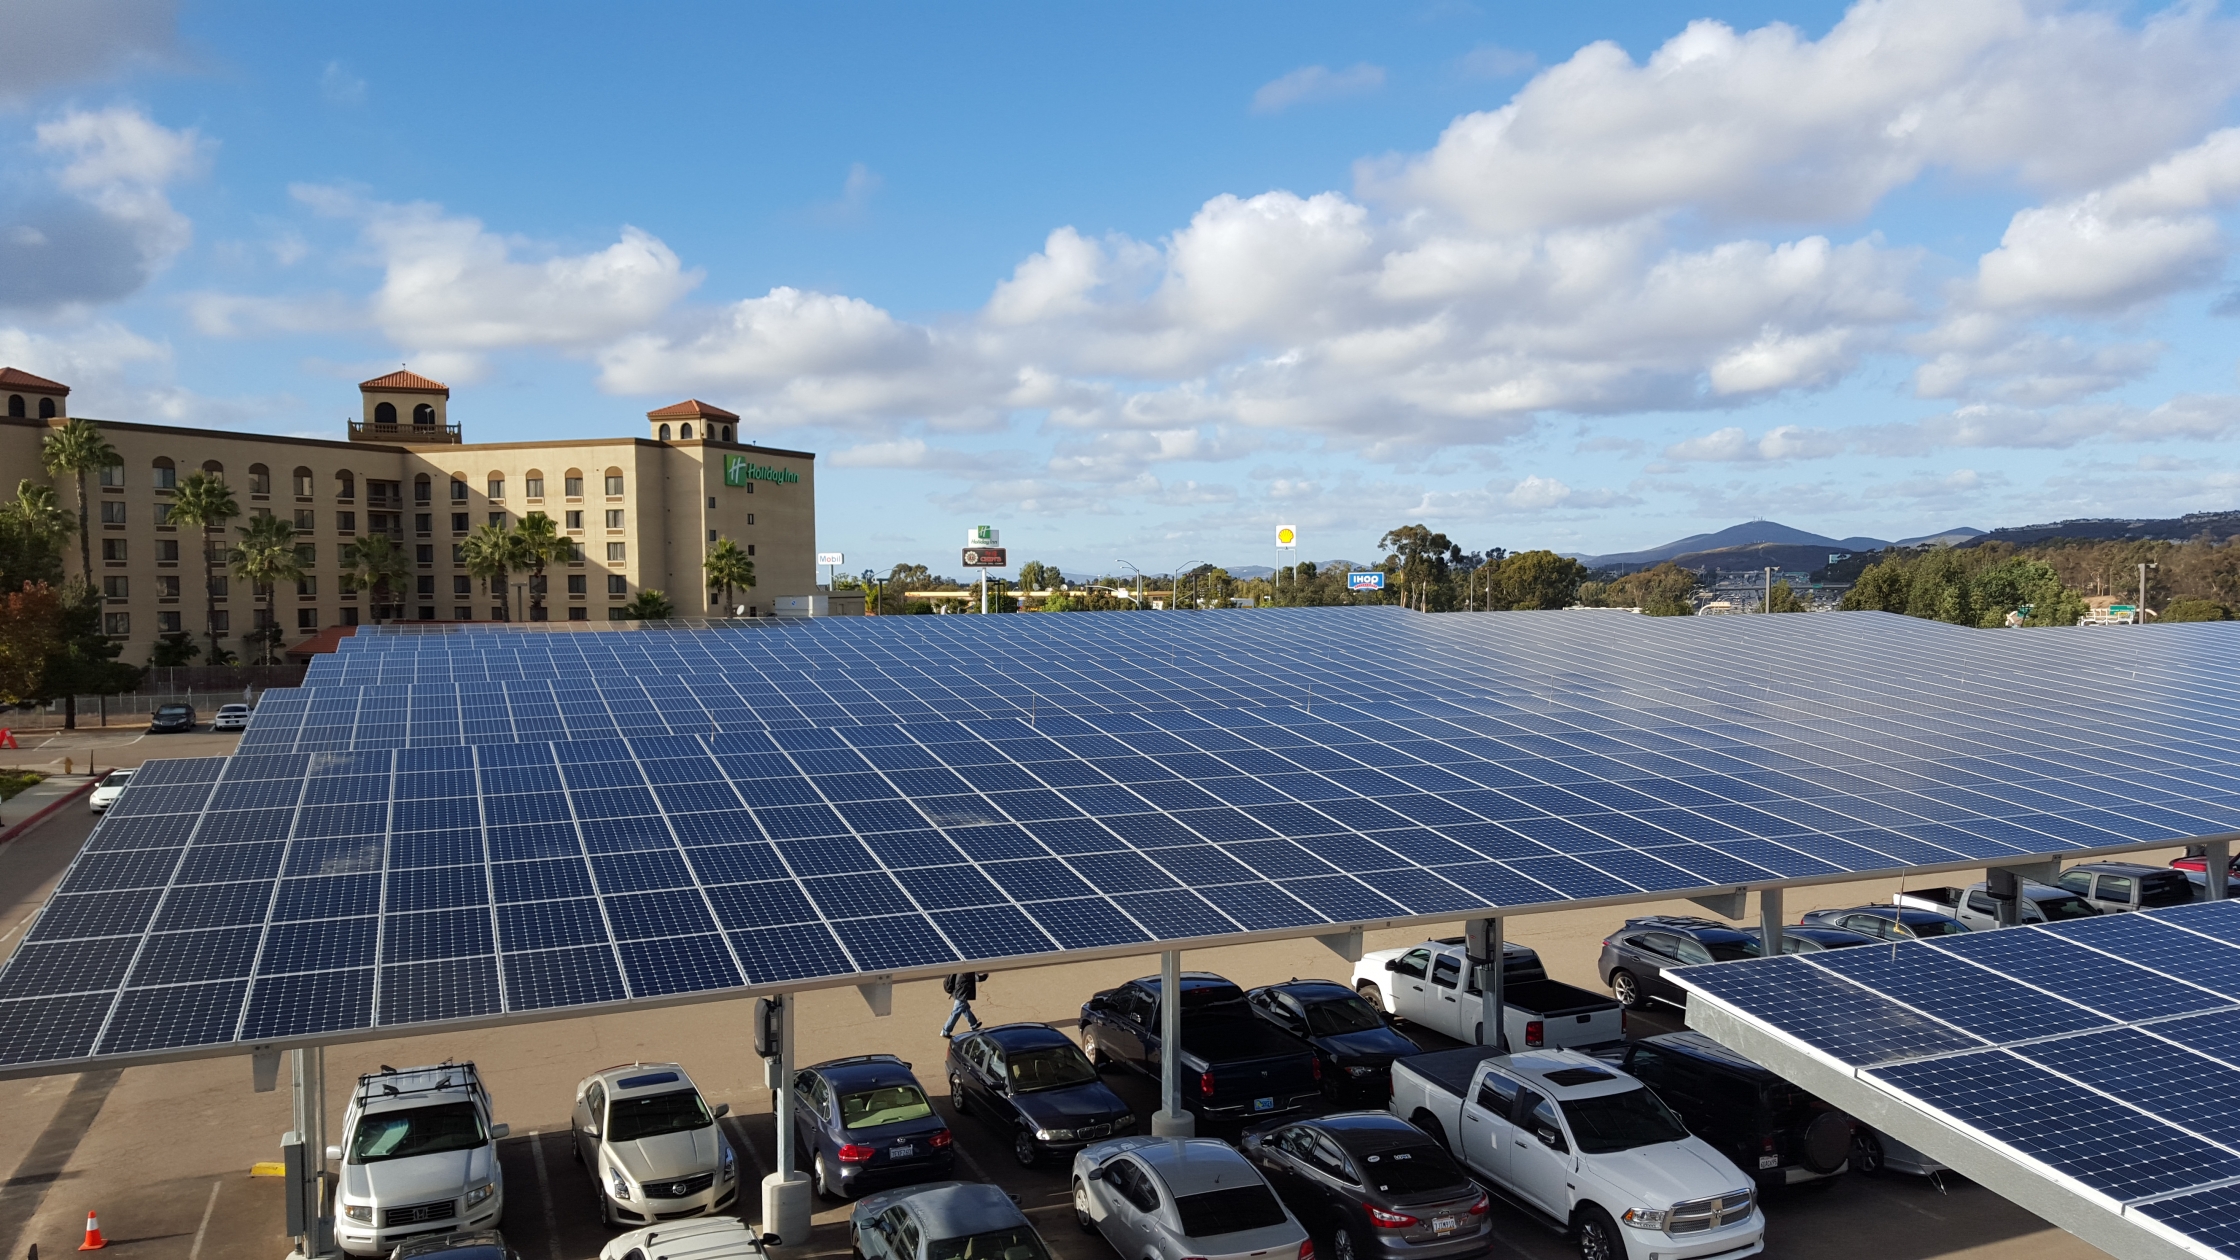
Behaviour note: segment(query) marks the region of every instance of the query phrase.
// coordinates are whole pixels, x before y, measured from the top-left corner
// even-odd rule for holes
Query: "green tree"
[[[640,590],[629,603],[623,606],[623,617],[629,620],[666,620],[674,615],[673,606],[662,591],[648,588]]]
[[[0,594],[0,705],[16,706],[35,702],[40,696],[46,669],[57,645],[60,614],[60,595],[51,585],[42,582],[26,583],[14,591]]]
[[[732,592],[736,589],[751,588],[756,585],[755,566],[743,548],[726,536],[710,547],[703,564],[708,583],[719,591],[725,615],[730,616]]]
[[[113,694],[137,690],[143,672],[138,668],[115,661],[123,646],[104,635],[102,594],[80,577],[72,577],[60,588],[55,641],[41,684],[40,701],[63,701],[66,728],[76,729],[77,699],[80,695]]]
[[[378,615],[383,591],[395,592],[410,577],[411,567],[403,552],[383,533],[372,533],[364,536],[344,550],[341,577],[348,588],[370,592],[373,609]],[[377,614],[374,622],[381,622]]]
[[[202,536],[200,544],[205,565],[206,627],[212,665],[222,663],[218,631],[216,627],[217,571],[227,551],[221,536],[227,522],[239,516],[240,510],[231,490],[218,475],[198,471],[181,480],[174,491],[171,519],[177,525],[198,530]],[[212,531],[220,531],[220,541],[213,545],[211,538]]]
[[[1588,577],[1588,570],[1578,561],[1543,549],[1507,555],[1491,566],[1493,571],[1484,578],[1488,608],[1514,610],[1548,610],[1565,608],[1576,602],[1580,586]]]
[[[525,515],[518,527],[513,531],[519,555],[525,560],[532,577],[530,592],[532,603],[541,606],[545,596],[546,579],[545,570],[549,563],[574,558],[576,543],[560,534],[554,521],[542,511],[531,511]],[[531,619],[535,621],[537,608],[532,608]]]
[[[1587,582],[1580,585],[1579,602],[1594,607],[1638,608],[1648,616],[1690,616],[1695,610],[1693,599],[1698,583],[1698,575],[1668,561],[1649,569],[1621,576],[1606,582]]]
[[[1462,551],[1445,534],[1433,531],[1421,523],[1395,528],[1383,536],[1378,543],[1379,549],[1391,553],[1384,565],[1388,572],[1388,586],[1397,586],[1401,604],[1430,612],[1436,595],[1443,610],[1449,593],[1446,589],[1453,565],[1462,559]]]
[[[280,631],[276,610],[276,596],[278,583],[297,581],[303,574],[297,558],[294,526],[289,522],[270,514],[253,517],[247,525],[239,528],[240,542],[233,555],[234,573],[250,585],[252,593],[262,590],[268,622],[255,636],[263,647],[264,664],[271,664],[271,647],[278,640]]]
[[[58,587],[63,581],[63,541],[74,527],[68,516],[56,505],[53,488],[26,479],[18,483],[16,500],[0,505],[0,592],[13,592],[27,583],[43,583]]]
[[[2232,620],[2231,608],[2212,600],[2195,598],[2181,598],[2169,601],[2161,611],[2159,620],[2163,622],[2191,622]]]
[[[42,442],[42,459],[50,474],[74,473],[78,500],[79,532],[84,576],[89,583],[93,580],[90,553],[90,503],[87,485],[87,472],[120,463],[121,458],[92,421],[72,417],[60,428],[48,434]]]
[[[475,530],[460,547],[460,554],[470,575],[482,581],[492,596],[510,611],[510,602],[506,600],[505,579],[513,571],[527,567],[528,557],[517,536],[502,526],[486,523]]]
[[[1786,581],[1773,583],[1769,591],[1765,611],[1771,613],[1801,613],[1810,611],[1810,605],[1795,593]]]
[[[1039,561],[1028,561],[1020,567],[1017,582],[1018,589],[1023,594],[1038,590],[1055,590],[1064,585],[1064,576],[1058,568]]]

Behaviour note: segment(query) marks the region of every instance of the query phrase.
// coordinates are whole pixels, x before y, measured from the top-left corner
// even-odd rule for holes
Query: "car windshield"
[[[1176,1205],[1184,1235],[1196,1239],[1280,1225],[1286,1220],[1282,1205],[1265,1185],[1242,1185],[1176,1198]]]
[[[695,1089],[688,1089],[617,1099],[610,1102],[607,1141],[627,1142],[674,1132],[698,1129],[712,1124],[714,1120]]]
[[[1667,1106],[1645,1087],[1620,1093],[1563,1102],[1561,1107],[1583,1154],[1603,1154],[1685,1139],[1689,1134],[1685,1126]]]
[[[453,1102],[362,1116],[353,1134],[348,1161],[359,1164],[476,1148],[488,1141],[473,1103]]]
[[[962,1237],[931,1240],[926,1245],[926,1260],[1047,1260],[1047,1254],[1039,1237],[1027,1224]]]
[[[1924,918],[1901,920],[1904,927],[1913,937],[1922,938],[1967,934],[1970,930],[1965,924],[1946,918]]]
[[[1097,1072],[1077,1047],[1069,1045],[1012,1052],[1006,1056],[1006,1070],[1013,1093],[1027,1093],[1083,1085],[1097,1080]]]
[[[2077,896],[2071,895],[2061,897],[2036,900],[2036,906],[2048,921],[2060,921],[2097,916],[2099,912],[2092,904]]]
[[[166,705],[158,708],[156,716],[170,717],[184,716],[192,711],[185,706],[179,705]]]
[[[1372,1030],[1383,1027],[1383,1019],[1360,997],[1349,995],[1344,997],[1311,1004],[1305,1007],[1309,1034],[1315,1036],[1333,1036]]]
[[[1432,1144],[1411,1142],[1381,1149],[1354,1152],[1355,1162],[1369,1183],[1379,1191],[1396,1197],[1452,1191],[1458,1194],[1469,1184],[1468,1178],[1448,1154]]]
[[[128,770],[117,770],[109,773],[103,780],[103,786],[120,786],[127,782],[131,776],[132,772]]]
[[[923,1118],[932,1114],[931,1106],[916,1085],[896,1085],[841,1095],[841,1114],[844,1125],[850,1129],[861,1129]]]

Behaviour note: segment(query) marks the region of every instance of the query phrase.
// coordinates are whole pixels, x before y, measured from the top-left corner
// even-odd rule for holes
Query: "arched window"
[[[580,469],[570,468],[564,475],[564,494],[571,498],[580,498],[583,494],[583,474]]]
[[[525,473],[523,488],[525,497],[541,500],[545,492],[544,475],[540,469],[530,469]]]
[[[18,394],[9,396],[8,409],[8,416],[15,418],[22,418],[27,416],[26,403],[22,395]]]
[[[314,493],[314,473],[307,467],[297,467],[293,473],[293,493],[300,498],[310,498]]]
[[[669,424],[663,423],[658,428],[658,439],[665,441],[670,439],[671,434]]]
[[[336,495],[339,501],[353,501],[355,496],[355,481],[354,474],[346,469],[336,473],[337,485]]]
[[[605,493],[609,496],[619,496],[624,494],[624,477],[622,469],[618,467],[610,467],[605,474]]]
[[[56,417],[57,412],[57,405],[52,397],[41,398],[39,409],[40,418],[45,419]]]
[[[224,468],[221,462],[212,460],[205,462],[202,468],[203,472],[222,481],[224,476]]]
[[[729,425],[722,426],[723,441],[730,442],[733,440],[733,427]]]
[[[436,424],[435,410],[431,404],[423,403],[415,407],[413,413],[413,425],[420,427],[431,427]]]
[[[374,420],[377,425],[384,425],[393,426],[397,420],[396,410],[393,404],[388,402],[381,402],[376,405],[374,412]]]
[[[487,477],[487,497],[494,501],[504,500],[505,496],[505,482],[503,472],[493,470]]]
[[[426,473],[415,475],[414,482],[414,499],[417,504],[430,504],[432,497],[432,480]]]
[[[251,465],[249,469],[250,493],[256,495],[269,495],[271,491],[271,480],[269,468],[261,463]]]
[[[173,461],[167,457],[158,457],[153,462],[153,484],[157,490],[169,490],[177,488],[177,469]]]
[[[453,503],[463,503],[467,501],[469,496],[468,484],[463,473],[454,473],[451,478],[450,489],[450,496]]]
[[[692,425],[688,423],[684,423],[680,425],[680,439],[689,440],[693,437]]]

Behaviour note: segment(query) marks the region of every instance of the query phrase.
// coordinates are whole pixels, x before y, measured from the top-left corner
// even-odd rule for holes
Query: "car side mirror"
[[[1087,1177],[1093,1181],[1103,1182],[1109,1180],[1110,1165],[1099,1165],[1088,1172]]]
[[[330,1145],[325,1148],[325,1157],[330,1160],[340,1160],[343,1156],[343,1149],[338,1145]]]
[[[1564,1145],[1562,1136],[1559,1131],[1549,1126],[1543,1125],[1535,1127],[1535,1133],[1539,1141],[1545,1146],[1553,1150],[1564,1150]]]
[[[722,1103],[715,1106],[712,1113],[715,1118],[719,1119],[724,1117],[730,1113],[730,1107],[728,1103]]]
[[[505,1123],[494,1123],[490,1129],[492,1141],[506,1139],[510,1134],[510,1125]]]
[[[1397,972],[1399,969],[1399,959],[1387,959],[1383,965],[1383,969],[1388,972]]]

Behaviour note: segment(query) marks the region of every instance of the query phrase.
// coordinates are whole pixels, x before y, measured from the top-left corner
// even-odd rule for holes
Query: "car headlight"
[[[469,1189],[465,1197],[465,1205],[470,1210],[487,1201],[492,1197],[495,1191],[495,1184],[486,1184]]]
[[[1653,1209],[1638,1208],[1627,1210],[1623,1215],[1623,1220],[1626,1225],[1647,1230],[1661,1230],[1665,1227],[1670,1211],[1666,1209]]]
[[[1111,1123],[1112,1131],[1116,1133],[1133,1129],[1137,1122],[1136,1116],[1131,1113],[1115,1118]]]
[[[343,1211],[346,1218],[351,1221],[366,1224],[370,1224],[372,1220],[372,1207],[368,1205],[360,1205],[350,1204],[344,1206]]]
[[[1035,1137],[1043,1141],[1073,1141],[1077,1135],[1077,1130],[1068,1128],[1064,1129],[1043,1128],[1035,1130]]]
[[[729,1181],[735,1177],[736,1169],[736,1158],[735,1153],[727,1142],[723,1147],[720,1162],[720,1175],[722,1180]]]
[[[634,1197],[631,1183],[619,1167],[610,1166],[609,1171],[611,1192],[617,1200],[630,1200]]]

